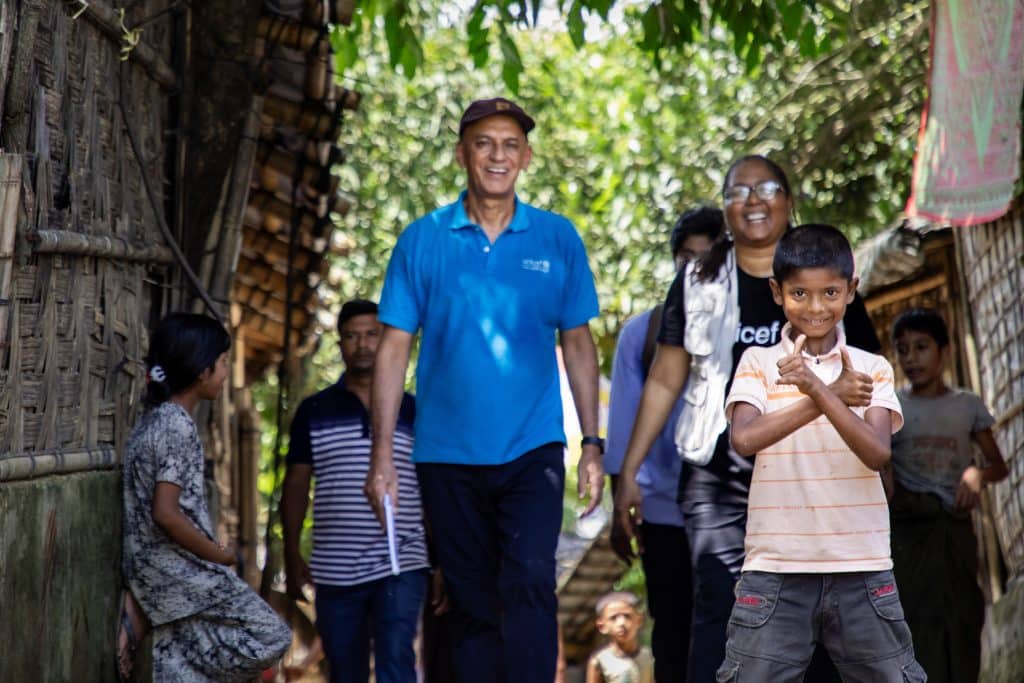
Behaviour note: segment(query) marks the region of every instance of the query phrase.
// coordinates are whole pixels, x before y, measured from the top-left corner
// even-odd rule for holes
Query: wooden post
[[[17,219],[21,186],[22,154],[0,154],[0,347],[6,345],[12,293],[12,281],[14,266],[14,246],[17,229]]]
[[[9,78],[4,95],[5,101],[2,120],[0,120],[0,148],[4,148],[23,151],[27,148],[29,118],[32,100],[32,80],[35,75],[34,59],[36,38],[42,7],[42,0],[28,0],[22,4],[15,40],[9,61],[0,73],[0,79]]]
[[[262,97],[254,96],[250,111],[246,119],[231,172],[225,180],[218,212],[214,216],[208,238],[206,253],[213,256],[205,258],[202,267],[202,281],[206,283],[213,298],[218,301],[226,301],[230,299],[231,281],[235,271],[242,240],[244,215],[249,195],[250,186],[258,143],[257,137],[260,112],[262,108]]]

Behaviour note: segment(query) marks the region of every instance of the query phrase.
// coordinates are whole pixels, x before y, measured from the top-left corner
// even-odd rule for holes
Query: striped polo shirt
[[[863,465],[824,414],[757,454],[749,496],[743,571],[762,571],[778,573],[833,573],[886,570],[892,568],[888,506],[879,473]],[[731,421],[733,405],[741,401],[757,408],[762,414],[782,410],[805,396],[792,385],[779,385],[777,362],[794,351],[788,323],[783,329],[781,342],[771,347],[750,347],[745,351],[737,367],[730,394],[726,400],[726,413]],[[802,352],[811,370],[827,384],[836,380],[843,369],[840,349],[845,346],[855,369],[873,377],[873,391],[870,406],[849,408],[862,419],[871,407],[890,409],[893,433],[900,429],[904,420],[894,389],[892,367],[883,357],[845,345],[845,336],[840,326],[836,347],[819,357]]]
[[[314,584],[346,586],[384,578],[391,572],[386,535],[368,503],[363,490],[368,469],[371,445],[369,413],[356,395],[344,387],[344,375],[337,383],[304,400],[297,410],[291,426],[288,465],[310,464],[315,481],[313,505],[313,553],[309,564]],[[393,443],[395,465],[398,475],[398,504],[396,522],[400,571],[404,572],[429,567],[418,482],[410,457],[414,441],[415,401],[407,392],[402,400]]]

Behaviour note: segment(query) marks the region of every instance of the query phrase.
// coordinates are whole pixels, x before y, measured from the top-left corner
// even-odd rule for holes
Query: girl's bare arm
[[[179,503],[181,488],[169,482],[159,481],[156,485],[153,502],[152,515],[155,522],[173,541],[202,559],[220,564],[229,565],[234,563],[234,553],[220,546],[205,536],[185,515],[181,510]]]

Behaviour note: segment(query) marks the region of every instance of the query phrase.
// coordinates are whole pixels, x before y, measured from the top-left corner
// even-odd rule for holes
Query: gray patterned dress
[[[125,447],[124,466],[123,572],[129,587],[152,624],[154,682],[244,681],[257,675],[281,657],[292,639],[288,628],[265,602],[228,567],[201,559],[170,539],[151,517],[156,483],[164,480],[181,488],[179,504],[182,511],[211,541],[215,539],[206,504],[203,483],[204,456],[194,419],[178,404],[168,401],[144,413]]]

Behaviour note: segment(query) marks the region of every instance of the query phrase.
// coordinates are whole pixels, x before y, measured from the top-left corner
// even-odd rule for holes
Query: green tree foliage
[[[541,27],[515,32],[523,66],[518,98],[539,123],[531,137],[535,160],[520,181],[521,198],[569,216],[584,236],[597,279],[603,314],[596,328],[606,370],[621,322],[660,299],[671,276],[666,237],[677,214],[698,202],[716,203],[724,171],[733,158],[748,152],[765,152],[788,168],[798,192],[799,219],[836,223],[855,240],[890,223],[905,202],[917,124],[922,104],[927,38],[927,4],[896,6],[880,0],[849,17],[851,33],[837,48],[808,60],[796,43],[768,49],[759,67],[749,72],[729,33],[718,29],[678,51],[665,53],[657,69],[639,43],[644,29],[634,22],[609,25],[603,35],[578,47],[569,32]],[[360,33],[356,60],[346,70],[348,85],[365,93],[360,110],[342,137],[349,150],[344,183],[358,194],[355,209],[345,218],[344,231],[353,248],[347,258],[334,264],[342,295],[376,296],[391,247],[403,225],[455,197],[463,181],[453,158],[456,122],[466,103],[477,97],[505,94],[502,62],[468,60],[460,38],[462,28],[449,17],[425,34],[418,48],[425,60],[414,76],[396,79],[391,70],[392,51],[376,49],[380,41],[374,32]]]
[[[625,20],[641,27],[635,42],[659,65],[664,54],[675,52],[693,44],[714,27],[723,27],[730,33],[732,50],[751,71],[759,65],[766,50],[796,45],[805,59],[831,50],[837,35],[844,35],[848,16],[856,10],[856,2],[815,0],[595,0],[477,0],[463,12],[450,12],[449,21],[466,25],[465,47],[478,69],[489,61],[493,44],[499,47],[502,61],[501,74],[507,87],[516,94],[524,67],[515,29],[533,28],[556,17],[563,21],[574,46],[580,49],[588,40],[587,26]],[[358,5],[353,35],[363,31],[382,31],[387,42],[390,65],[412,77],[424,61],[423,40],[439,15],[410,0],[366,0]],[[357,54],[356,41],[345,39],[344,52],[350,59]]]

